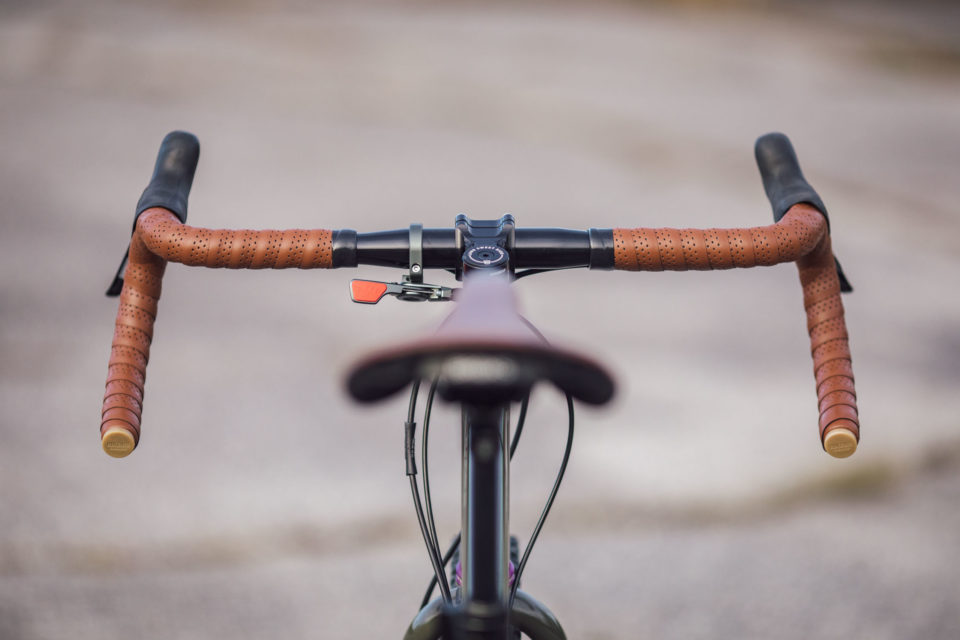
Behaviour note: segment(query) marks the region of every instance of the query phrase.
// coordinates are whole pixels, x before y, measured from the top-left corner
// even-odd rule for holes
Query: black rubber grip
[[[773,209],[774,220],[778,222],[792,206],[801,203],[807,203],[816,208],[827,218],[827,210],[820,197],[804,178],[792,145],[787,136],[781,133],[770,133],[758,138],[755,147],[755,156],[761,175],[765,191]]]
[[[779,222],[791,207],[800,203],[806,203],[816,208],[825,216],[829,230],[829,219],[825,205],[820,197],[803,175],[796,154],[788,137],[781,133],[769,133],[757,139],[755,146],[755,156],[765,191],[771,204],[775,222]],[[837,271],[842,291],[846,293],[853,290],[840,265],[835,259]]]
[[[145,210],[154,207],[161,207],[173,212],[182,223],[186,223],[188,197],[192,184],[199,156],[199,142],[193,134],[182,131],[173,131],[166,136],[161,144],[152,178],[137,204],[135,219]]]

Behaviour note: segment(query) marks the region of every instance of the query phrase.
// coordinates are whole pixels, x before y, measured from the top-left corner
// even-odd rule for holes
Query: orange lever
[[[354,302],[369,304],[376,304],[386,293],[388,289],[387,283],[381,282],[355,279],[351,281],[351,295]]]

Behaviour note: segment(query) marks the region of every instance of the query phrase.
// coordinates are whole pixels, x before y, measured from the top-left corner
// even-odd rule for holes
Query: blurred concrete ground
[[[195,131],[204,147],[190,207],[191,222],[207,226],[398,228],[412,221],[444,227],[457,212],[492,218],[508,210],[529,226],[752,226],[770,218],[751,156],[753,139],[780,129],[792,136],[807,176],[829,205],[836,251],[857,289],[847,306],[864,430],[862,449],[849,461],[830,460],[817,445],[815,400],[797,278],[792,267],[719,274],[562,273],[527,279],[517,285],[527,314],[547,335],[592,352],[617,372],[621,391],[612,409],[581,411],[574,456],[561,496],[526,575],[526,586],[556,611],[572,638],[844,637],[955,638],[959,635],[960,322],[957,200],[960,195],[960,22],[953,4],[717,3],[330,4],[250,3],[3,3],[0,19],[0,638],[398,637],[414,611],[429,570],[411,511],[400,455],[403,400],[357,410],[341,393],[341,373],[363,349],[429,329],[446,313],[442,305],[351,305],[346,282],[359,273],[233,273],[168,269],[150,367],[141,447],[125,461],[110,460],[97,449],[97,418],[116,303],[101,297],[128,239],[130,218],[163,134],[176,127]],[[550,390],[540,391],[513,473],[514,528],[521,536],[530,531],[562,450],[563,412]],[[457,494],[454,414],[439,412],[432,461],[442,537],[454,534]]]

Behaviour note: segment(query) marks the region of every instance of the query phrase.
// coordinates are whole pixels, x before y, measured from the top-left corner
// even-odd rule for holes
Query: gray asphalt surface
[[[949,639],[959,637],[960,351],[960,218],[960,50],[957,11],[952,6],[839,4],[714,7],[709,3],[520,4],[7,2],[0,12],[0,638],[397,638],[412,615],[429,571],[409,502],[400,453],[404,399],[358,410],[342,394],[342,373],[363,350],[427,330],[444,316],[443,305],[351,305],[346,284],[353,276],[397,278],[390,272],[234,273],[168,268],[149,371],[141,446],[121,462],[99,452],[97,419],[116,303],[102,297],[127,241],[132,210],[165,132],[180,127],[198,134],[203,150],[190,207],[190,222],[211,227],[313,227],[370,229],[449,225],[457,212],[492,218],[509,211],[528,226],[746,226],[770,218],[752,159],[753,139],[780,129],[792,137],[807,176],[828,203],[837,253],[857,290],[846,301],[864,433],[861,449],[850,461],[831,460],[817,445],[815,400],[798,283],[792,267],[719,274],[557,273],[517,284],[526,314],[551,338],[593,353],[617,373],[620,395],[609,410],[581,410],[574,456],[558,505],[529,568],[525,586],[558,613],[571,638],[855,637]],[[562,450],[563,408],[550,390],[539,391],[513,475],[514,528],[522,537],[532,526]],[[457,479],[454,414],[442,409],[431,459],[442,535],[452,535],[456,521]]]

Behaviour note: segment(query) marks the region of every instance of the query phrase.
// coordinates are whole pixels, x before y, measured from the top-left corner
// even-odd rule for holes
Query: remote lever
[[[396,296],[399,300],[412,301],[436,301],[453,300],[454,288],[431,284],[408,282],[405,277],[404,282],[394,283],[355,279],[351,281],[351,297],[354,302],[368,304],[375,304],[386,295]]]

